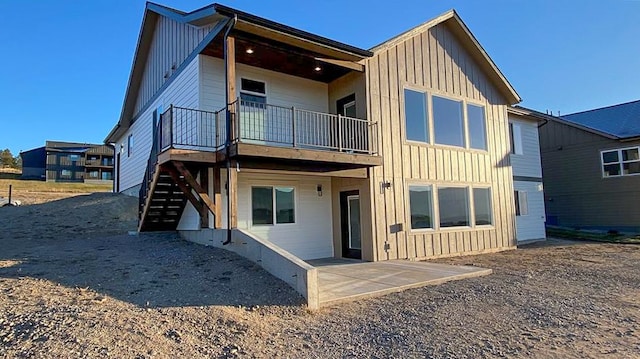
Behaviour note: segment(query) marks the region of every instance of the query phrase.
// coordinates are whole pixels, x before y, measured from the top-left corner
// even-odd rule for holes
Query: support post
[[[214,229],[222,229],[222,201],[221,171],[220,167],[214,167],[213,172],[214,179],[213,184],[213,197],[215,209],[214,222]]]
[[[13,204],[12,203],[12,186],[10,183],[9,187],[8,200],[9,205]]]
[[[236,133],[235,115],[234,117],[235,111],[234,104],[237,98],[236,91],[236,72],[235,49],[235,38],[232,36],[228,36],[226,42],[226,54],[227,84],[227,94],[228,96],[227,113],[229,124],[228,130],[233,132],[229,133],[231,141],[239,134]]]
[[[229,228],[233,229],[237,227],[237,172],[237,165],[236,161],[232,161],[232,165],[229,170],[228,180],[229,180],[227,185],[228,189],[229,207]]]
[[[199,173],[200,177],[199,179],[200,185],[204,191],[208,194],[209,183],[208,178],[208,167],[201,167]],[[209,224],[209,211],[206,205],[204,205],[204,201],[201,200],[202,205],[202,209],[200,213],[201,225],[200,223],[201,228],[208,228]]]

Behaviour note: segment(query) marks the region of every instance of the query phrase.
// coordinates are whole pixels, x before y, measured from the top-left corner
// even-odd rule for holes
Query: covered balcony
[[[377,154],[377,124],[363,119],[290,107],[278,106],[265,103],[238,99],[230,105],[228,110],[224,108],[213,112],[172,106],[163,114],[159,125],[160,163],[175,160],[190,162],[218,163],[225,160],[227,155],[226,144],[227,114],[229,118],[231,131],[231,141],[228,153],[232,158],[242,158],[244,163],[249,163],[253,168],[260,167],[287,169],[292,166],[309,171],[325,171],[360,168],[380,165],[382,160]]]

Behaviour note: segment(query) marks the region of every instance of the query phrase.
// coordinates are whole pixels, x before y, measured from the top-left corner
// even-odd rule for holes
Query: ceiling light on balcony
[[[317,66],[313,69],[317,72],[319,72],[323,69],[319,66]]]
[[[251,48],[247,48],[246,51],[247,54],[253,54],[254,52],[255,51]]]

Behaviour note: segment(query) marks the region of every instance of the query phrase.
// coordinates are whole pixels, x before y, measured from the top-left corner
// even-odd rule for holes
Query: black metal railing
[[[146,200],[150,187],[151,182],[155,174],[161,140],[162,135],[161,128],[162,121],[159,121],[153,129],[153,135],[152,144],[143,180],[139,192],[139,220],[142,220],[142,216]]]
[[[161,117],[159,132],[161,134],[160,143],[160,147],[161,152],[167,149],[176,147],[187,148],[192,148],[200,150],[214,150],[218,149],[224,145],[226,132],[225,130],[226,112],[226,108],[215,112],[171,106]]]

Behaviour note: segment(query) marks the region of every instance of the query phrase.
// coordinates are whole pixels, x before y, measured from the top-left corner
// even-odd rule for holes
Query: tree
[[[16,155],[14,158],[14,162],[15,166],[14,168],[22,170],[22,159],[20,155]]]
[[[13,155],[9,149],[4,149],[0,154],[0,167],[5,168],[9,167],[10,168],[15,168],[16,166],[15,160]]]

